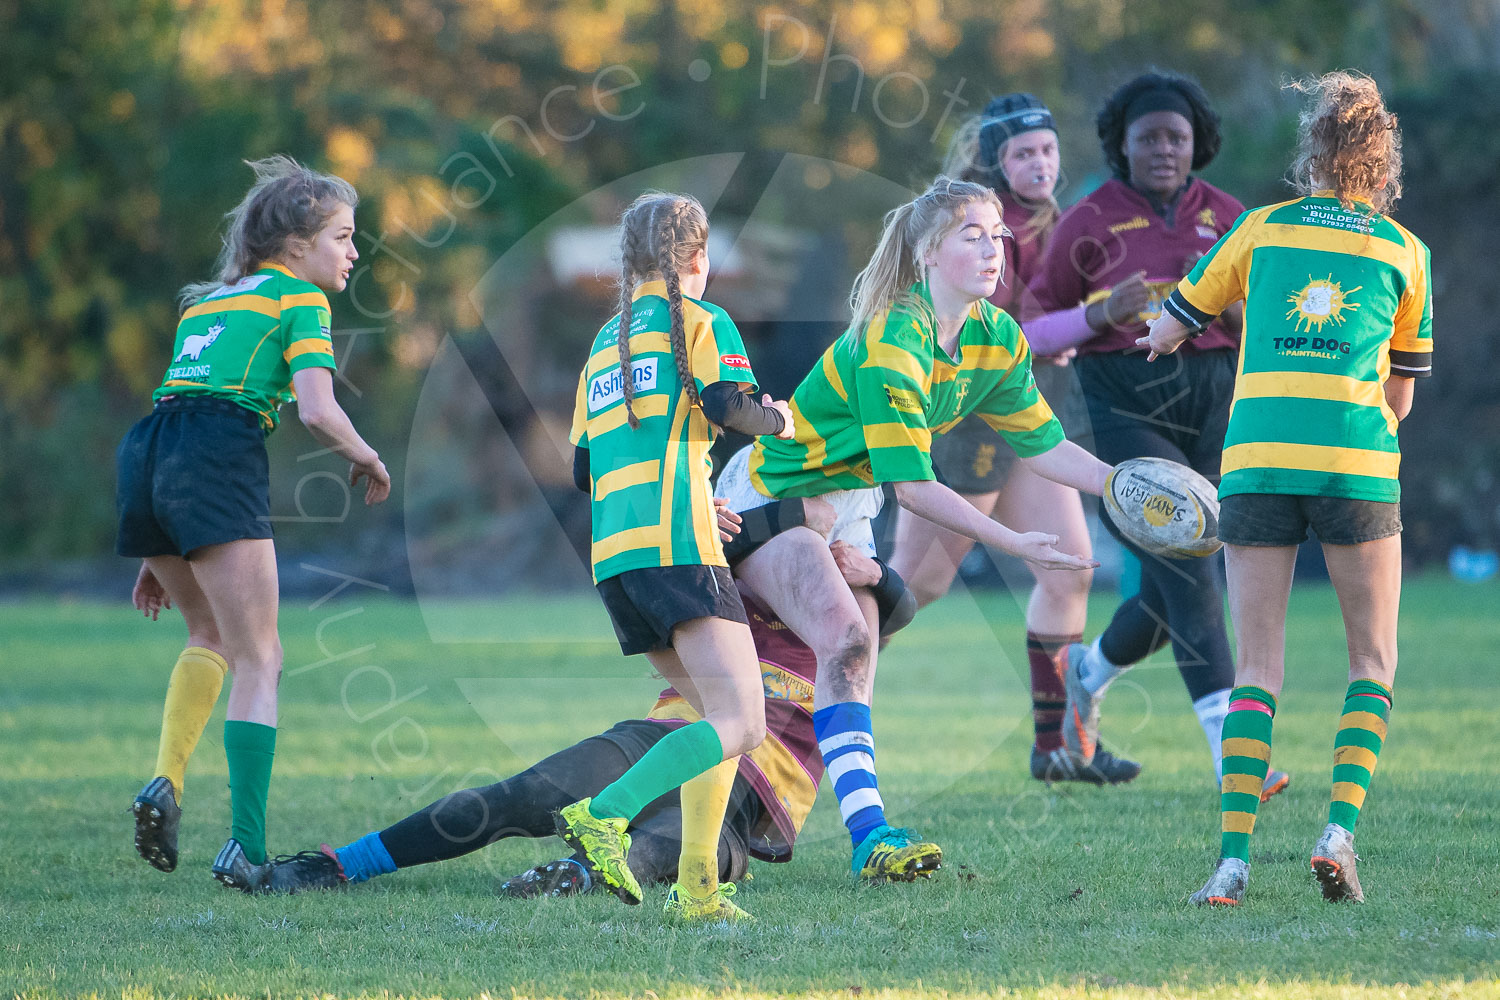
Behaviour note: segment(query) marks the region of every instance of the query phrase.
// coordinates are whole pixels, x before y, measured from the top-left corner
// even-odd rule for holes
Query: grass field
[[[1248,902],[1236,912],[1202,912],[1185,904],[1217,856],[1217,805],[1206,749],[1174,667],[1160,655],[1113,689],[1105,710],[1105,742],[1144,761],[1145,773],[1128,788],[1045,788],[1025,775],[1029,731],[1017,608],[1005,594],[952,598],[925,612],[883,657],[875,711],[883,789],[890,815],[944,844],[948,865],[931,883],[858,889],[847,881],[848,844],[830,794],[818,804],[792,864],[755,866],[738,899],[759,918],[748,927],[667,928],[653,903],[630,909],[608,898],[521,903],[495,897],[496,880],[560,853],[558,842],[509,842],[447,864],[411,869],[342,893],[252,899],[218,887],[206,871],[229,823],[220,706],[189,771],[179,871],[162,876],[134,857],[127,806],[152,767],[164,679],[184,635],[179,620],[145,623],[126,607],[41,601],[0,606],[0,901],[0,994],[39,997],[494,996],[990,996],[1133,997],[1500,996],[1500,873],[1496,867],[1500,758],[1495,742],[1500,590],[1426,579],[1407,584],[1393,726],[1358,833],[1367,906],[1323,904],[1306,863],[1325,818],[1333,735],[1344,684],[1342,628],[1331,591],[1311,584],[1293,594],[1288,684],[1276,722],[1274,761],[1295,775],[1291,789],[1261,809]],[[337,601],[282,609],[287,671],[269,830],[273,853],[346,842],[458,787],[492,780],[649,705],[656,691],[643,661],[619,658],[592,597],[421,608],[348,590]],[[516,641],[434,644],[428,633],[464,627]],[[1106,621],[1112,601],[1102,595],[1091,609],[1094,628]]]

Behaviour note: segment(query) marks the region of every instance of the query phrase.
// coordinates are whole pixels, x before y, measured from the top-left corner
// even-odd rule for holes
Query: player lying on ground
[[[1311,866],[1328,901],[1364,901],[1355,868],[1353,833],[1387,730],[1396,665],[1401,563],[1398,423],[1411,409],[1414,379],[1432,373],[1430,256],[1424,244],[1385,214],[1400,195],[1400,134],[1372,79],[1340,71],[1298,87],[1313,95],[1301,118],[1298,155],[1290,173],[1303,198],[1246,212],[1179,285],[1141,344],[1155,356],[1172,353],[1230,304],[1244,300],[1245,334],[1223,456],[1220,533],[1225,545],[1229,596],[1238,647],[1236,684],[1223,727],[1224,765],[1221,810],[1221,857],[1210,880],[1191,897],[1194,904],[1238,905],[1247,889],[1250,838],[1267,776],[1273,720],[1285,672],[1285,618],[1297,552],[1310,526],[1319,540],[1346,627],[1349,681],[1335,743],[1332,796],[1327,825],[1312,851]]]
[[[555,810],[607,786],[668,733],[698,720],[697,714],[673,688],[666,689],[645,718],[624,721],[546,759],[505,781],[448,795],[378,833],[370,833],[341,848],[304,853],[279,867],[274,885],[290,892],[362,881],[407,867],[463,856],[504,838],[551,836]],[[816,659],[811,649],[759,602],[746,584],[740,584],[761,665],[768,736],[760,747],[741,758],[717,848],[719,877],[727,886],[745,875],[748,856],[775,863],[789,860],[799,832],[813,804],[823,767],[814,737],[811,713]],[[675,789],[651,803],[631,822],[628,864],[640,884],[677,880],[681,824],[680,793]],[[898,575],[850,546],[835,542],[830,551],[849,587],[872,587],[884,630],[894,631],[909,622],[915,607]],[[505,883],[503,891],[512,896],[563,895],[597,888],[580,859],[566,859],[533,869]],[[789,500],[781,508],[809,507],[814,527],[831,528],[832,514],[819,523],[818,501]]]

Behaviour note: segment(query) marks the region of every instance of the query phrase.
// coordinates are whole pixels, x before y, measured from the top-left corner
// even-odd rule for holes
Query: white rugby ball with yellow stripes
[[[1208,556],[1222,546],[1217,536],[1219,512],[1216,489],[1206,478],[1187,466],[1163,458],[1148,457],[1127,460],[1114,467],[1107,479],[1102,504],[1109,518],[1126,538],[1147,552],[1166,557],[1182,559]]]

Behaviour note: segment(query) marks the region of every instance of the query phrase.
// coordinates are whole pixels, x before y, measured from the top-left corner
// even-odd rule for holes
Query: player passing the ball
[[[785,497],[822,497],[834,507],[836,518],[831,537],[874,555],[870,520],[882,507],[881,484],[891,483],[900,506],[950,531],[1050,569],[1090,569],[1093,559],[1059,550],[1057,534],[1018,533],[995,521],[934,478],[931,439],[975,412],[985,419],[1032,470],[1056,482],[1098,494],[1110,469],[1069,441],[1033,382],[1028,345],[1015,322],[988,302],[1004,269],[1002,205],[992,188],[939,176],[923,195],[887,214],[878,246],[851,292],[852,322],[795,390],[789,404],[796,422],[794,438],[762,436],[727,462],[716,491],[736,512],[748,512]],[[876,607],[869,592],[846,585],[823,537],[804,526],[792,526],[739,563],[735,572],[818,654],[815,730],[852,844],[851,873],[865,880],[911,880],[941,864],[942,850],[913,831],[888,825],[876,778],[871,705],[877,650]]]
[[[1060,214],[1055,194],[1060,174],[1058,137],[1050,110],[1032,94],[1014,93],[994,98],[959,130],[949,150],[943,173],[990,187],[998,197],[1009,234],[1004,241],[1003,277],[988,301],[1016,317],[1028,282],[1036,273]],[[1065,696],[1063,668],[1067,648],[1082,638],[1093,571],[1085,569],[1047,569],[1028,564],[1036,584],[1027,600],[1025,643],[1030,677],[1034,738],[1030,756],[1030,773],[1037,780],[1112,783],[1133,780],[1140,766],[1101,749],[1087,765],[1063,747],[1061,730]],[[971,414],[931,442],[935,475],[981,512],[1020,530],[1035,530],[1057,535],[1062,550],[1091,556],[1088,528],[1078,491],[1040,476],[1025,465],[982,416]],[[891,561],[923,607],[947,593],[974,541],[904,511],[898,513],[896,539]],[[1038,389],[1056,411],[1071,390],[1070,347],[1049,358],[1038,344],[1037,330],[1027,329]]]
[[[267,797],[276,741],[277,693],[283,654],[277,631],[278,582],[269,508],[269,473],[264,439],[277,427],[279,406],[295,397],[300,419],[318,441],[351,463],[350,485],[364,478],[367,505],[387,499],[391,478],[375,450],[360,437],[334,398],[329,293],[344,290],[357,253],[353,241],[356,192],[348,183],[279,156],[250,163],[257,182],[230,213],[216,280],[185,287],[171,364],[154,396],[153,412],[129,430],[118,450],[118,554],[144,559],[133,593],[134,605],[154,621],[163,608],[177,607],[190,633],[169,680],[155,775],[133,802],[136,849],[147,862],[164,872],[175,870],[185,767],[215,706],[226,673],[233,674],[224,729],[232,812],[231,836],[212,864],[212,873],[222,884],[249,892],[263,890],[270,871],[265,844]]]
[[[734,920],[746,917],[720,886],[716,847],[739,756],[759,746],[766,730],[759,664],[744,609],[723,552],[709,480],[709,450],[718,427],[750,434],[791,435],[795,427],[786,403],[748,396],[755,382],[740,334],[725,311],[702,300],[709,276],[707,215],[695,198],[648,192],[624,211],[620,226],[621,269],[619,313],[599,331],[579,381],[572,431],[575,483],[592,497],[592,561],[594,578],[626,656],[639,653],[691,703],[701,720],[670,732],[598,794],[567,805],[558,812],[557,831],[586,861],[592,877],[628,904],[641,902],[641,888],[627,864],[629,825],[650,802],[681,785],[683,834],[679,878],[667,901],[668,913],[685,919]]]
[[[1411,409],[1414,379],[1431,375],[1430,253],[1424,244],[1386,215],[1401,193],[1400,133],[1373,80],[1355,73],[1337,72],[1294,86],[1308,94],[1291,175],[1302,198],[1246,212],[1171,294],[1162,316],[1140,342],[1153,358],[1175,352],[1232,302],[1245,301],[1245,335],[1223,457],[1220,534],[1225,543],[1229,596],[1238,649],[1236,684],[1225,723],[1220,860],[1210,880],[1191,899],[1198,904],[1236,905],[1247,889],[1251,836],[1271,748],[1273,722],[1285,670],[1285,619],[1298,545],[1314,530],[1342,609],[1349,655],[1349,684],[1335,741],[1332,795],[1327,824],[1312,851],[1311,864],[1325,899],[1363,901],[1353,845],[1354,830],[1387,730],[1397,658],[1397,623],[1401,576],[1398,425]]]

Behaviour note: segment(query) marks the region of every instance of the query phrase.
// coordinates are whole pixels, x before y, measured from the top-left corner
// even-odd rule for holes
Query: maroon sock
[[[1061,656],[1069,644],[1081,641],[1081,634],[1063,635],[1038,635],[1029,631],[1026,635],[1031,681],[1032,713],[1035,732],[1035,748],[1043,752],[1049,752],[1062,746],[1061,727],[1064,712],[1066,695],[1062,675]]]

